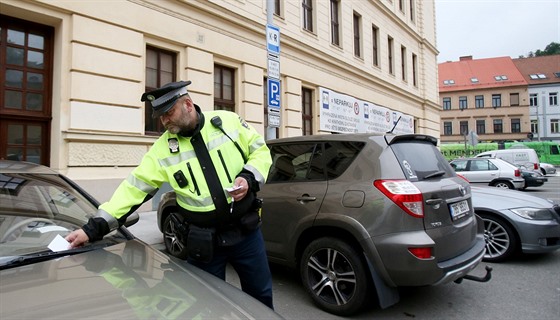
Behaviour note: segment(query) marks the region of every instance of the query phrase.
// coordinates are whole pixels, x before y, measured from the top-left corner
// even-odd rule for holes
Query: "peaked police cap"
[[[142,102],[146,101],[150,101],[151,106],[153,111],[152,118],[158,118],[173,107],[177,100],[182,96],[187,94],[187,86],[191,84],[190,80],[186,81],[172,82],[167,84],[155,90],[144,93],[141,98]]]

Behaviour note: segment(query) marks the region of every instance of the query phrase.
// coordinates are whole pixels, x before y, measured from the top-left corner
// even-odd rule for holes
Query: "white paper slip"
[[[242,186],[232,186],[234,187],[226,188],[227,193],[228,192],[232,192],[234,191],[242,188]]]
[[[59,234],[51,241],[51,242],[48,246],[49,249],[55,252],[57,252],[67,250],[70,248],[70,243],[64,238]]]

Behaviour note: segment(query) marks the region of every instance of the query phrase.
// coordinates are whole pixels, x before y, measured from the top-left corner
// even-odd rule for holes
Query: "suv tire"
[[[350,315],[358,311],[366,301],[370,280],[367,275],[367,269],[359,254],[347,243],[337,238],[323,237],[313,241],[304,249],[300,265],[300,274],[304,287],[317,305],[331,313],[342,316]]]
[[[169,254],[183,260],[187,258],[188,254],[185,244],[180,241],[180,237],[177,236],[177,232],[179,232],[171,218],[171,212],[166,218],[162,227],[163,233],[163,237],[166,250]]]

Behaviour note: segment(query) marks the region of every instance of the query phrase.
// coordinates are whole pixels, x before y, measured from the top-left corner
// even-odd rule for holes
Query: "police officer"
[[[66,236],[72,247],[77,247],[88,241],[100,240],[106,234],[122,225],[128,216],[156,193],[163,183],[168,182],[176,193],[178,212],[173,220],[177,227],[183,227],[184,233],[180,236],[187,247],[189,262],[224,280],[226,264],[230,263],[239,275],[241,289],[272,308],[272,280],[260,227],[260,204],[256,194],[265,182],[271,162],[270,152],[262,136],[235,113],[224,111],[213,111],[203,112],[191,99],[187,90],[190,81],[180,81],[167,84],[160,88],[142,95],[141,100],[151,102],[154,118],[160,118],[166,130],[145,155],[140,164],[118,187],[109,201],[101,205],[95,217],[89,219],[88,224]]]

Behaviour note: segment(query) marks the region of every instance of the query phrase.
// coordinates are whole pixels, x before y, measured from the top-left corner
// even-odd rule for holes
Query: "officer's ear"
[[[184,102],[186,106],[188,112],[191,112],[193,110],[194,106],[193,102],[192,101],[189,96],[186,96],[184,100]]]

